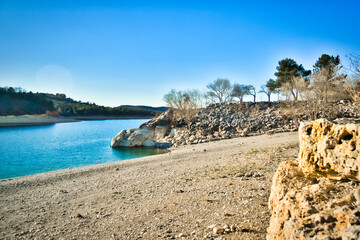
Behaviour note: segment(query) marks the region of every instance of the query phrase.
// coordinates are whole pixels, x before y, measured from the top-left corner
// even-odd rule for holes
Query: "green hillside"
[[[64,94],[35,93],[27,92],[20,88],[6,87],[0,87],[0,116],[13,115],[38,114],[49,114],[55,116],[57,115],[70,117],[75,116],[135,116],[139,117],[146,116],[154,116],[157,112],[155,111],[147,109],[124,107],[115,107],[115,108],[96,105],[95,103],[76,101],[68,97]]]

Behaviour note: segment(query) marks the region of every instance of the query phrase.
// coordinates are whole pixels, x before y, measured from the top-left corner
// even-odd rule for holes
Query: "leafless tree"
[[[233,89],[231,84],[229,80],[227,79],[217,79],[212,83],[208,84],[207,87],[209,90],[207,93],[208,98],[213,102],[217,102],[221,103],[230,102],[232,99],[232,91]]]
[[[244,102],[243,101],[243,97],[247,95],[249,95],[249,89],[248,85],[243,85],[236,83],[235,83],[233,87],[232,94],[232,95],[234,98],[238,98],[240,103]]]
[[[174,109],[176,113],[174,117],[179,117],[187,119],[185,120],[190,120],[193,115],[196,111],[197,110],[202,107],[202,101],[203,97],[201,93],[197,90],[177,91],[173,88],[170,92],[164,95],[163,99],[169,107]]]
[[[252,95],[253,97],[253,101],[256,102],[256,90],[254,86],[252,85],[248,85],[249,91],[249,95]]]
[[[327,67],[313,73],[310,78],[310,83],[312,91],[314,91],[317,96],[318,100],[326,102],[333,100],[337,100],[344,97],[343,92],[344,94],[343,81],[346,76],[340,73],[341,66],[336,65],[332,65]]]
[[[285,83],[281,85],[281,91],[284,95],[286,98],[286,100],[292,100],[296,101],[303,97],[302,96],[307,87],[307,82],[302,76],[298,77],[293,76],[290,81],[286,82]]]
[[[360,76],[360,55],[358,54],[350,54],[346,56],[350,61],[350,68],[348,70],[355,78],[359,78]]]
[[[351,54],[347,56],[350,61],[350,67],[346,70],[349,74],[345,80],[344,83],[344,87],[349,94],[353,100],[358,111],[360,114],[360,55],[356,54]]]
[[[309,83],[303,94],[302,98],[307,101],[307,110],[309,118],[315,120],[320,112],[325,113],[329,116],[334,116],[334,117],[338,114],[338,110],[334,106],[332,102],[338,100],[347,98],[343,84],[345,77],[340,71],[341,67],[337,65],[332,64],[328,67],[325,67],[313,72],[309,79]]]
[[[272,101],[271,100],[271,95],[273,91],[271,91],[271,89],[265,85],[262,85],[260,89],[259,93],[264,93],[266,94],[268,98],[268,102]]]

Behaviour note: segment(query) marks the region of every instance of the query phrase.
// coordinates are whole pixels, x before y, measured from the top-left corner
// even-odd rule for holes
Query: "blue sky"
[[[19,86],[29,91],[54,93],[61,92],[77,100],[94,102],[101,105],[114,106],[125,104],[164,105],[162,97],[173,88],[178,90],[195,89],[206,90],[206,85],[218,78],[228,78],[232,83],[252,84],[258,89],[270,78],[275,78],[274,74],[279,60],[287,57],[292,58],[309,70],[321,54],[339,55],[343,61],[347,53],[360,53],[360,33],[358,13],[360,6],[359,1],[215,1],[168,1],[135,1],[33,1],[0,0],[0,86]],[[266,96],[259,95],[260,99],[266,100]]]

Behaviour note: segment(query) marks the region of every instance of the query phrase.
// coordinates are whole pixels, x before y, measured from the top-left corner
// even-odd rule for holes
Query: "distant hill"
[[[14,115],[37,114],[43,114],[47,111],[51,111],[51,112],[56,110],[53,102],[42,95],[37,93],[27,92],[20,88],[4,87],[0,87],[0,115],[4,116],[9,115]]]
[[[70,117],[83,116],[100,116],[149,117],[154,116],[161,110],[152,110],[151,107],[142,108],[132,107],[126,107],[122,106],[114,108],[97,105],[95,103],[76,101],[68,97],[64,94],[37,93],[27,92],[20,88],[4,87],[0,87],[0,115],[4,116],[7,115],[43,114],[47,113],[53,116],[57,116],[57,115]]]
[[[140,105],[122,105],[118,107],[132,108],[133,109],[138,109],[154,111],[159,112],[164,112],[168,110],[168,107],[163,107],[165,106],[159,107],[155,107]]]

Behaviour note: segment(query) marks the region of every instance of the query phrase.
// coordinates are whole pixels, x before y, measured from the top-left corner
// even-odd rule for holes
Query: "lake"
[[[110,148],[110,144],[112,139],[117,133],[123,129],[133,128],[138,127],[148,120],[142,119],[124,119],[120,120],[102,120],[86,121],[70,123],[59,123],[51,125],[41,126],[6,127],[0,129],[0,179],[15,177],[57,170],[91,165],[135,158],[161,153],[163,150],[147,148],[138,148],[128,149],[124,148],[114,149]]]

